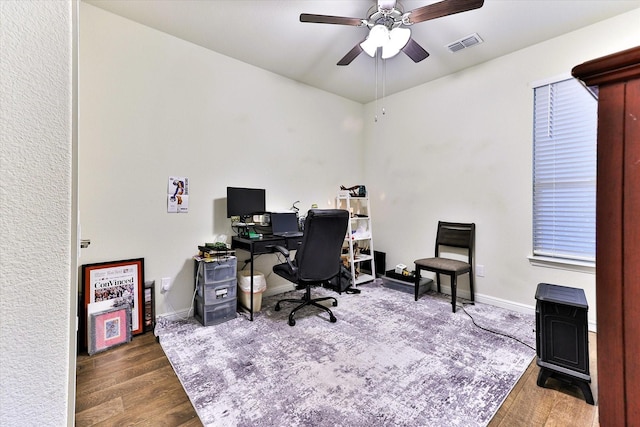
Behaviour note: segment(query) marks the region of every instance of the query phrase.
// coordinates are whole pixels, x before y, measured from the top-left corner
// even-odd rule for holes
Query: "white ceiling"
[[[307,13],[361,18],[365,18],[369,8],[376,4],[375,0],[82,0],[87,3],[249,64],[362,103],[374,100],[376,96],[376,61],[362,52],[349,66],[341,67],[335,65],[354,45],[366,37],[368,29],[359,27],[298,22],[300,13]],[[611,17],[640,7],[640,0],[486,0],[482,8],[412,25],[412,37],[430,53],[429,58],[415,64],[403,52],[386,62],[384,91],[386,95],[401,91]],[[485,42],[452,54],[445,46],[473,33],[478,33]],[[399,0],[405,12],[435,2],[430,0]],[[379,63],[378,78],[382,82],[383,68]],[[382,96],[382,83],[378,87],[378,97]]]

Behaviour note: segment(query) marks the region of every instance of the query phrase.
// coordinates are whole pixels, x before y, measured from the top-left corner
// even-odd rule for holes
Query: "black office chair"
[[[331,323],[337,320],[329,308],[318,302],[326,300],[333,300],[333,306],[337,306],[337,299],[333,297],[311,298],[311,286],[322,284],[340,273],[340,260],[341,250],[346,234],[349,218],[349,211],[334,209],[310,209],[307,215],[304,226],[304,235],[301,244],[296,252],[294,260],[290,259],[288,250],[281,246],[275,246],[276,250],[284,255],[287,262],[273,266],[273,272],[282,277],[296,284],[296,289],[306,289],[303,297],[299,299],[285,299],[278,301],[274,309],[279,312],[281,303],[286,302],[300,303],[289,314],[289,326],[295,326],[294,316],[297,311],[305,306],[312,305],[322,309],[329,313]]]
[[[474,289],[473,258],[475,234],[475,223],[453,223],[439,221],[438,226],[435,248],[435,257],[419,259],[415,261],[415,301],[418,301],[418,294],[420,279],[420,271],[424,270],[436,273],[437,286],[437,291],[440,292],[440,274],[450,275],[451,281],[452,305],[452,312],[456,312],[457,279],[459,275],[469,273],[470,295],[470,300],[474,304]],[[441,246],[446,246],[456,248],[467,249],[468,262],[440,257],[440,250]]]

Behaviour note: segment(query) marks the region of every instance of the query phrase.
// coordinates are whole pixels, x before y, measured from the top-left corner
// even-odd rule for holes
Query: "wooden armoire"
[[[596,203],[596,294],[598,393],[599,421],[601,426],[640,426],[640,136],[640,46],[584,63],[573,68],[572,74],[589,86],[598,86],[597,196]]]

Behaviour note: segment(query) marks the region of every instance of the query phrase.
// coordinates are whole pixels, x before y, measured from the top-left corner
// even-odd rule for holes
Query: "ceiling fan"
[[[409,26],[417,23],[479,8],[483,6],[484,0],[444,0],[405,12],[396,0],[377,0],[377,5],[370,8],[365,19],[302,13],[300,17],[300,22],[346,25],[369,28],[369,33],[367,37],[351,49],[336,65],[343,66],[348,65],[364,50],[370,57],[375,57],[380,47],[382,59],[390,58],[402,51],[416,63],[428,57],[429,53],[412,38]]]

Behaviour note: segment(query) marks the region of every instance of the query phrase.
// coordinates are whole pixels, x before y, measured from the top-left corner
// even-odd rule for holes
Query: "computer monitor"
[[[266,202],[265,189],[231,187],[227,187],[227,217],[238,216],[244,218],[256,214],[261,214],[265,212],[266,208]]]

